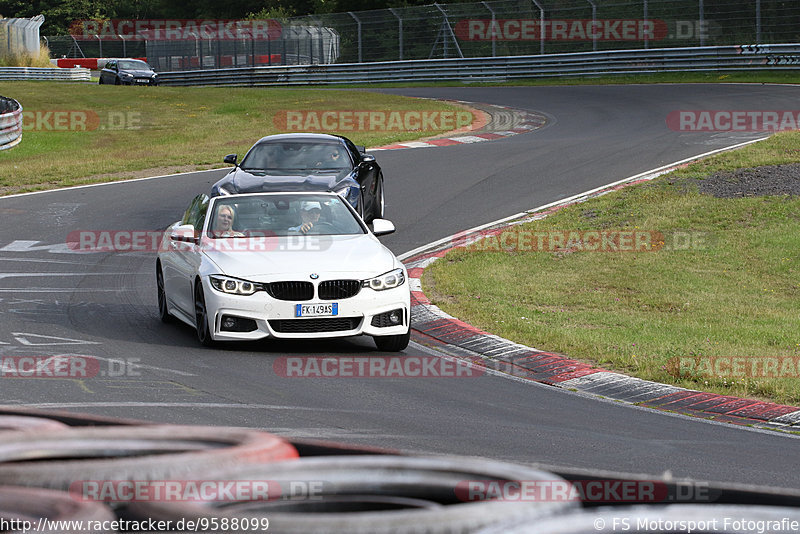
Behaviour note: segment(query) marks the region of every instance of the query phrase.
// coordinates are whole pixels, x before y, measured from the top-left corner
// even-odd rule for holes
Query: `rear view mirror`
[[[173,228],[170,233],[170,240],[175,241],[193,243],[197,244],[197,239],[195,236],[195,230],[194,226],[190,224],[180,225]]]
[[[371,225],[372,229],[372,233],[376,236],[385,235],[393,233],[396,229],[394,225],[391,221],[384,219],[376,219],[378,218],[372,220]]]
[[[237,165],[237,161],[238,155],[236,154],[229,154],[224,157],[223,162],[228,164]]]

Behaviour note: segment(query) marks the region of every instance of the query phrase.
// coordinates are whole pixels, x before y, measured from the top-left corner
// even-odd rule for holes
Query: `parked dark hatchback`
[[[270,135],[261,139],[249,150],[239,164],[235,153],[225,156],[224,162],[236,165],[225,177],[212,186],[211,196],[231,194],[263,192],[316,191],[333,191],[349,202],[366,222],[383,217],[384,205],[383,174],[373,155],[364,154],[364,147],[358,147],[345,137],[325,134],[303,133]]]
[[[159,85],[158,76],[146,62],[134,59],[119,59],[117,60],[109,60],[100,72],[99,84],[130,85]]]

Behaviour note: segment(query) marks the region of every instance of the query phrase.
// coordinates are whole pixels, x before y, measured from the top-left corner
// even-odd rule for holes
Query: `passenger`
[[[243,233],[233,230],[233,225],[235,218],[235,212],[233,207],[229,205],[224,205],[217,210],[214,226],[212,233],[213,237],[244,237]]]

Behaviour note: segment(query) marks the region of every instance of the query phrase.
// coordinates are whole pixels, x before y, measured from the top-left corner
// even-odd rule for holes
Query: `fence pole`
[[[648,17],[648,0],[643,0],[643,20],[647,21]],[[644,34],[644,47],[645,49],[649,48],[649,42],[646,31]]]
[[[361,20],[351,11],[346,12],[357,22],[357,28],[358,50],[358,62],[361,63],[363,62],[362,55],[362,41]]]
[[[480,2],[490,11],[491,15],[491,28],[495,28],[495,21],[496,19],[494,10],[490,7],[486,1]],[[492,57],[496,57],[496,40],[495,33],[496,32],[492,31]]]
[[[756,0],[756,44],[761,44],[761,0]]]
[[[534,5],[540,10],[540,31],[539,29],[540,37],[540,54],[543,55],[545,54],[545,13],[544,9],[541,5],[537,0],[531,0]]]
[[[597,45],[596,22],[596,16],[597,6],[593,0],[587,0],[592,7],[592,31],[593,35],[592,37],[593,47],[593,51],[597,51]]]
[[[700,47],[705,46],[705,32],[704,9],[704,0],[699,0],[699,19],[698,30],[700,33]]]
[[[398,38],[399,60],[402,61],[403,59],[403,20],[396,12],[394,8],[389,8],[389,10],[398,20],[399,37]]]

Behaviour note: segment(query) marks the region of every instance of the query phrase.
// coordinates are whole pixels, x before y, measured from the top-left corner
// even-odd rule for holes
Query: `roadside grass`
[[[11,82],[3,84],[2,94],[20,101],[24,111],[23,141],[15,148],[0,152],[0,194],[4,194],[131,178],[149,170],[161,173],[226,166],[221,162],[224,154],[237,153],[242,157],[254,142],[263,136],[281,132],[282,122],[273,119],[286,111],[439,111],[464,112],[463,108],[429,100],[363,92],[305,89],[147,87],[143,88],[62,82]],[[432,126],[428,123],[425,130],[398,128],[381,131],[358,131],[357,123],[339,130],[313,130],[344,135],[360,145],[372,146],[436,135],[455,128],[431,129],[445,125],[438,121]]]
[[[527,232],[626,230],[659,232],[664,238],[650,251],[587,252],[577,248],[549,250],[549,242],[532,239],[530,247],[541,251],[500,251],[488,241],[452,251],[424,271],[423,289],[432,302],[450,314],[497,335],[543,350],[556,352],[608,369],[647,379],[710,392],[763,399],[796,405],[800,400],[800,238],[800,197],[782,196],[723,199],[699,193],[695,181],[721,170],[800,161],[800,132],[785,132],[739,150],[720,154],[645,184],[629,187],[559,211],[541,220],[524,224],[520,229]],[[776,378],[759,371],[767,360],[781,361]],[[745,371],[730,369],[734,358],[744,358]],[[758,361],[755,376],[747,376],[754,358]],[[792,360],[794,368],[781,367]]]
[[[41,44],[38,54],[33,54],[21,49],[13,49],[10,54],[0,56],[0,67],[41,67],[54,68],[55,66],[50,63],[50,50],[46,45]]]
[[[372,88],[385,87],[448,87],[453,86],[462,87],[466,85],[481,87],[510,86],[594,85],[600,85],[678,83],[764,83],[795,84],[800,83],[800,70],[766,71],[755,72],[750,71],[700,72],[664,72],[648,74],[631,74],[584,76],[557,76],[533,78],[517,78],[492,81],[473,81],[469,78],[458,80],[447,80],[439,82],[405,83],[343,84],[330,87],[368,87]]]

